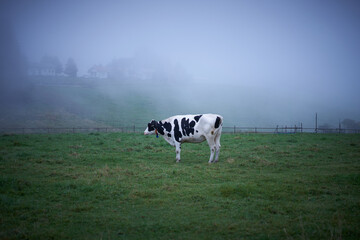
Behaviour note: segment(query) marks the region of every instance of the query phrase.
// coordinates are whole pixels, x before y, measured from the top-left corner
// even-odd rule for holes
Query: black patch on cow
[[[158,133],[161,133],[159,134],[164,135],[164,129],[163,125],[161,121],[157,122],[159,123],[155,122],[155,128],[157,129]]]
[[[171,134],[169,133],[166,135],[169,137],[171,137]]]
[[[171,123],[167,122],[166,121],[163,125],[165,129],[167,132],[171,132],[172,127]]]
[[[148,131],[150,132],[155,130],[155,128],[153,124],[154,121],[150,122],[152,123],[148,123]]]
[[[190,134],[194,134],[194,127],[196,123],[194,122],[196,121],[191,121],[190,123],[188,118],[186,121],[186,118],[182,118],[181,123],[182,131],[183,135],[189,136]]]
[[[218,128],[219,127],[221,122],[221,118],[219,117],[217,117],[216,120],[215,124],[215,128]]]
[[[195,121],[198,122],[199,120],[202,116],[203,115],[198,115],[194,117]]]
[[[181,133],[179,130],[179,126],[178,121],[176,118],[174,121],[174,136],[176,141],[179,142],[181,141],[182,134]]]
[[[198,133],[198,130],[196,130],[196,133]]]

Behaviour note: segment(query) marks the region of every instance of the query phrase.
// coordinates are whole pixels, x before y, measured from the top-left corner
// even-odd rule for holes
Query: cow
[[[180,162],[181,143],[192,143],[199,143],[207,140],[210,148],[210,156],[209,163],[213,163],[218,161],[221,144],[220,146],[220,140],[222,129],[223,117],[217,114],[198,114],[196,115],[179,115],[170,117],[164,120],[158,121],[153,120],[149,122],[144,132],[144,135],[156,134],[157,138],[159,133],[168,143],[176,148],[176,162]],[[215,160],[213,159],[215,154]]]

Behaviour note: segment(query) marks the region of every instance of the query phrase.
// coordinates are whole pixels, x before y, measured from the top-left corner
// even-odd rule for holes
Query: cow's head
[[[144,136],[145,135],[157,134],[156,125],[157,127],[157,122],[154,120],[153,120],[149,123],[148,123],[147,127],[144,132]]]

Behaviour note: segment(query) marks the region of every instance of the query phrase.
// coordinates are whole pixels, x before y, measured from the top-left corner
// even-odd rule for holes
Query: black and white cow
[[[180,160],[181,144],[186,142],[195,143],[199,143],[207,140],[211,151],[209,163],[217,162],[218,160],[220,149],[220,139],[222,130],[223,118],[222,116],[215,114],[201,114],[197,115],[181,115],[173,116],[161,121],[152,120],[148,125],[143,135],[157,134],[156,135],[160,134],[169,144],[176,147],[176,161],[179,162]],[[214,159],[215,154],[215,161]]]

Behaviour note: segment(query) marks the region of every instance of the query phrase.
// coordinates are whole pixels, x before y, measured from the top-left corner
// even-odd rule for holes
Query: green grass
[[[223,135],[220,162],[212,165],[207,164],[210,152],[206,143],[198,144],[184,144],[182,148],[182,163],[175,164],[175,150],[162,139],[138,134],[89,134],[27,135],[4,135],[0,137],[0,227],[0,239],[360,239],[360,135],[325,135],[307,134],[285,135]]]

